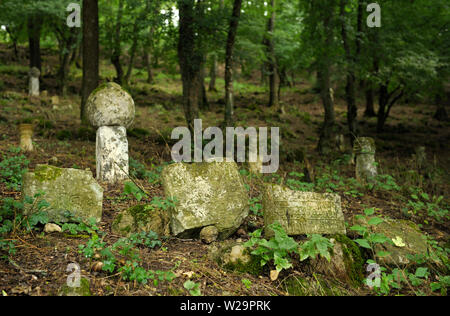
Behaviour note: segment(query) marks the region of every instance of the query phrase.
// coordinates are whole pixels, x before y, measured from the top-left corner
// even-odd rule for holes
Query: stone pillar
[[[98,180],[111,183],[128,179],[129,167],[128,144],[126,133],[126,128],[122,126],[103,126],[97,129],[96,144],[96,169],[97,171],[96,176]]]
[[[31,124],[20,124],[19,128],[20,134],[20,148],[24,151],[29,152],[33,151],[32,137],[33,131],[33,125]]]
[[[32,97],[39,97],[40,93],[39,82],[40,72],[38,68],[34,67],[32,68],[31,68],[28,74],[29,74],[29,96]]]
[[[126,128],[132,124],[135,114],[135,106],[132,97],[116,83],[106,83],[94,90],[87,100],[86,109],[87,118],[93,126],[97,128],[96,145],[96,158],[97,180],[109,183],[116,183],[127,179],[129,170],[128,142],[126,135]]]
[[[419,146],[415,147],[415,158],[418,169],[422,169],[425,165],[427,159],[426,154],[426,147],[424,146]]]
[[[373,182],[377,174],[377,168],[375,158],[375,150],[376,152],[375,142],[373,138],[365,137],[360,137],[355,139],[354,146],[353,150],[356,157],[356,179],[361,183],[367,183]]]

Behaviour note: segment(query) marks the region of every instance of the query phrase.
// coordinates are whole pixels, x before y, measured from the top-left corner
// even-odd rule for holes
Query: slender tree
[[[235,44],[237,31],[241,12],[242,0],[235,0],[234,2],[232,14],[230,22],[226,47],[225,74],[225,126],[233,126],[234,99],[233,94],[233,52]]]
[[[83,27],[82,25],[83,33],[82,51],[83,55],[83,71],[81,103],[81,113],[80,115],[82,122],[86,122],[85,111],[85,106],[87,99],[92,91],[97,88],[99,81],[99,31],[98,8],[98,0],[83,0]]]

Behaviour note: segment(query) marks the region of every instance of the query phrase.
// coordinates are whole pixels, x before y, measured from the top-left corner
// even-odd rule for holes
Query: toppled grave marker
[[[264,222],[266,227],[276,222],[282,226],[288,235],[319,234],[346,234],[345,222],[341,207],[341,200],[340,196],[336,194],[294,191],[279,185],[270,184],[266,184],[263,196],[263,201]],[[269,237],[273,235],[273,231],[266,229],[265,234]]]

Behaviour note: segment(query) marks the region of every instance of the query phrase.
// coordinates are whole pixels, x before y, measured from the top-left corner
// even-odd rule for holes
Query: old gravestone
[[[38,197],[39,201],[43,199],[51,205],[43,210],[48,213],[50,222],[65,222],[69,219],[65,216],[66,212],[86,220],[90,218],[95,218],[98,223],[101,219],[102,211],[103,190],[95,180],[89,170],[65,169],[47,165],[37,165],[34,172],[28,172],[24,175],[22,188],[24,197],[26,196],[34,198],[36,194],[43,192],[44,195]],[[29,207],[25,210],[25,214],[35,211]]]
[[[28,74],[29,74],[29,96],[32,97],[39,97],[40,93],[39,80],[40,75],[40,71],[38,68],[34,67],[32,68],[31,68]]]
[[[183,237],[197,237],[201,229],[207,226],[215,226],[218,231],[218,239],[225,239],[236,231],[248,214],[249,209],[247,193],[235,162],[204,162],[192,164],[177,163],[166,166],[162,173],[162,181],[166,197],[176,198],[176,207],[170,210],[171,228],[172,234]]]
[[[128,178],[129,167],[128,144],[126,133],[126,128],[132,124],[135,114],[135,107],[134,102],[131,96],[117,84],[113,83],[107,83],[102,85],[92,92],[87,101],[86,110],[86,115],[92,126],[98,128],[97,133],[96,152],[97,180],[109,183],[114,183],[119,182]]]
[[[376,152],[375,142],[373,138],[365,137],[357,137],[354,142],[354,148],[353,150],[356,157],[356,170],[355,175],[358,182],[363,183],[369,183],[374,181],[377,175],[377,167],[375,159],[375,150]]]
[[[264,189],[263,202],[264,222],[266,227],[277,222],[283,227],[288,235],[319,234],[346,234],[345,222],[341,207],[341,200],[339,195],[327,193],[323,194],[312,192],[308,192],[294,191],[282,186],[273,184],[266,184]],[[270,237],[274,233],[270,229],[266,229],[265,234]]]

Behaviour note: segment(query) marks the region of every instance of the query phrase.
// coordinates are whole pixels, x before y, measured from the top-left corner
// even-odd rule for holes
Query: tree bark
[[[233,118],[234,112],[233,80],[233,53],[239,22],[242,4],[242,0],[235,0],[234,2],[232,14],[230,22],[226,47],[225,74],[225,121],[224,119],[225,126],[229,127],[233,126],[234,122]]]
[[[334,145],[335,121],[334,101],[331,95],[330,59],[329,52],[326,50],[320,55],[318,67],[318,80],[320,88],[320,93],[324,109],[324,121],[321,129],[319,142],[318,145],[318,149],[320,154],[324,155],[328,154]],[[334,8],[327,8],[331,11],[325,13],[323,18],[324,38],[324,47],[329,48],[333,39],[333,30],[331,24],[333,16],[333,12]]]
[[[350,134],[352,146],[354,140],[357,136],[357,111],[355,91],[355,78],[354,67],[356,62],[354,57],[352,55],[351,49],[349,43],[346,27],[346,17],[345,8],[346,0],[341,0],[340,7],[341,21],[342,19],[341,31],[342,39],[347,62],[346,89],[347,115],[347,122]]]
[[[199,114],[199,105],[201,94],[202,74],[201,74],[203,59],[203,54],[198,45],[198,37],[196,36],[197,28],[196,9],[194,0],[178,0],[179,16],[180,14],[179,25],[179,31],[178,54],[182,80],[183,92],[183,107],[188,128],[193,132],[194,128],[194,119],[198,118]]]
[[[271,107],[273,106],[277,108],[279,107],[278,90],[279,81],[278,74],[277,63],[275,54],[274,41],[274,31],[276,14],[275,10],[276,4],[275,0],[271,0],[271,15],[268,21],[267,32],[265,43],[267,50],[268,63],[267,64],[267,69],[269,73],[269,90],[270,88],[269,97],[269,101],[268,106]]]
[[[37,15],[35,16],[31,16],[28,20],[28,30],[29,42],[30,64],[30,68],[35,67],[41,70],[42,68],[41,55],[40,40],[42,25],[42,18]]]
[[[87,122],[85,115],[85,104],[91,92],[98,87],[99,79],[99,33],[98,10],[98,0],[83,0],[83,45],[82,50],[83,66],[83,71],[81,105],[80,117],[83,123]]]
[[[217,55],[214,53],[212,56],[211,66],[210,71],[210,78],[209,87],[209,91],[212,91],[217,92],[216,85],[216,81],[217,63]]]
[[[114,38],[113,47],[113,52],[111,57],[111,61],[114,66],[116,70],[116,78],[113,80],[121,86],[124,76],[124,72],[121,63],[120,59],[121,55],[121,39],[120,37],[123,12],[124,0],[119,0],[119,4],[117,16],[116,21]]]

